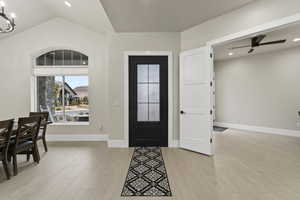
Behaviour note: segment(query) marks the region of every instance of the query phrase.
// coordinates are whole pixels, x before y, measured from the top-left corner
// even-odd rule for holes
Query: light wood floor
[[[258,134],[235,130],[228,130],[224,133],[216,133],[216,154],[213,158],[180,149],[163,148],[163,154],[168,174],[173,197],[165,198],[121,198],[120,194],[124,183],[133,149],[108,149],[105,142],[83,143],[51,143],[49,153],[43,155],[40,165],[25,162],[25,158],[20,159],[21,169],[19,175],[8,181],[5,180],[2,166],[0,166],[0,200],[95,200],[142,199],[213,200],[300,200],[300,138]]]

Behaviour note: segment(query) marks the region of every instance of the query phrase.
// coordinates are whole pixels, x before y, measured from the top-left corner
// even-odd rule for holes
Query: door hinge
[[[211,116],[213,113],[213,111],[211,109],[210,112]]]
[[[213,141],[211,137],[210,142],[211,144]]]
[[[213,82],[211,80],[210,84],[211,88],[213,86]]]
[[[210,58],[213,58],[213,54],[211,52],[210,54]]]

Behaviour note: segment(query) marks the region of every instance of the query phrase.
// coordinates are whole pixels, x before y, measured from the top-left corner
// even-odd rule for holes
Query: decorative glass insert
[[[54,50],[56,51],[51,51],[44,54],[36,58],[36,65],[39,66],[84,66],[88,65],[88,56],[85,55],[79,52],[74,51],[70,50]]]
[[[155,122],[160,121],[160,65],[156,64],[141,64],[137,65],[137,98],[137,108],[138,112],[137,113],[137,117],[139,122],[144,122],[151,121]]]

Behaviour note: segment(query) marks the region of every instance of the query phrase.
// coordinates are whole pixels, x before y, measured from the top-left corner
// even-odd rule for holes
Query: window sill
[[[87,122],[59,122],[61,123],[55,123],[49,125],[51,126],[87,126],[91,123]]]

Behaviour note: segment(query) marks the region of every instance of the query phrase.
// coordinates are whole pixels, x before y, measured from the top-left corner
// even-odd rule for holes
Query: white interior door
[[[210,47],[205,47],[201,48],[182,52],[180,56],[180,147],[186,149],[201,153],[208,155],[213,155],[213,117],[212,112],[213,108],[213,90],[212,86],[213,78],[213,55]]]

